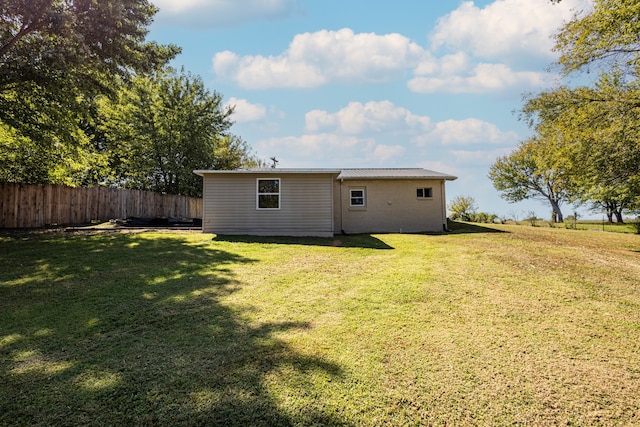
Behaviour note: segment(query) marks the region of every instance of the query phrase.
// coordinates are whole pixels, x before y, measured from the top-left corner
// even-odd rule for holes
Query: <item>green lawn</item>
[[[616,223],[615,222],[610,224],[602,221],[592,220],[580,220],[577,224],[569,223],[571,222],[563,223],[551,223],[548,221],[537,221],[535,226],[544,227],[566,228],[580,230],[602,231],[624,233],[633,233],[638,234],[636,223],[632,221],[628,221],[622,224]],[[526,225],[530,226],[532,224],[522,221],[518,225]]]
[[[640,417],[640,235],[505,225],[480,226],[467,224],[446,235],[403,235],[341,236],[331,239],[219,237],[195,232],[155,232],[43,233],[0,236],[0,425],[284,425],[639,425]]]

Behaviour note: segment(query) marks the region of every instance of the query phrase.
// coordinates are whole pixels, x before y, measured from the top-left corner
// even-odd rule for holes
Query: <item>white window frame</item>
[[[350,188],[349,191],[349,206],[352,208],[365,208],[366,206],[366,188],[362,187],[358,187],[356,188]],[[362,204],[353,204],[353,200],[355,199],[359,199],[361,198],[362,200]],[[357,191],[362,192],[362,196],[353,196],[353,192],[354,192]]]
[[[256,210],[280,210],[281,208],[282,181],[280,178],[274,178],[268,177],[270,178],[256,178]],[[260,196],[278,196],[278,205],[276,208],[260,207]],[[260,181],[278,181],[278,192],[266,192],[260,193]]]
[[[431,187],[421,187],[416,189],[416,197],[419,199],[432,199],[433,197],[433,188]],[[423,194],[422,196],[419,196],[417,192],[421,190],[422,190]],[[425,194],[429,194],[428,196]]]

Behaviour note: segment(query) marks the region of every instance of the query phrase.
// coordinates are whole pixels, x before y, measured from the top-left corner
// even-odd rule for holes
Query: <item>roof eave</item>
[[[267,168],[263,169],[246,169],[224,170],[194,170],[193,173],[200,176],[203,176],[207,174],[334,174],[338,174],[342,171],[338,169],[293,169],[271,168]]]
[[[374,175],[366,176],[348,176],[339,175],[337,178],[344,181],[353,180],[441,180],[452,181],[457,179],[458,177],[450,175],[418,175],[396,176],[378,176]]]
[[[345,169],[294,169],[272,168],[266,168],[262,169],[246,169],[224,170],[194,170],[193,173],[203,177],[206,175],[219,175],[242,174],[280,174],[327,174],[336,175],[339,180],[361,180],[365,179],[372,180],[439,180],[452,181],[457,179],[456,176],[440,174],[436,175],[368,175],[354,175],[344,174]]]

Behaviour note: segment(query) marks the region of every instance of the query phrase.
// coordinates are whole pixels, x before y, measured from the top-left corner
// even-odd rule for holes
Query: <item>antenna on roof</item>
[[[276,159],[275,155],[274,157],[271,157],[270,160],[272,161],[271,168],[276,168],[278,163],[280,162]]]

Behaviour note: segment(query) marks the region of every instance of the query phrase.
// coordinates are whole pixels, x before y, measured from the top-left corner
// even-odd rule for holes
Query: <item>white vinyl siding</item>
[[[205,174],[204,197],[204,210],[203,231],[220,234],[282,235],[308,235],[329,236],[333,235],[333,211],[332,188],[335,174],[285,174],[279,177],[279,209],[256,209],[257,179],[263,179],[264,175],[248,174],[244,175],[234,174]]]

